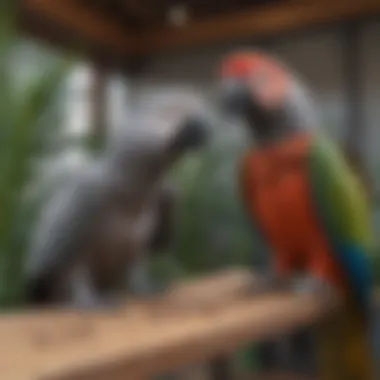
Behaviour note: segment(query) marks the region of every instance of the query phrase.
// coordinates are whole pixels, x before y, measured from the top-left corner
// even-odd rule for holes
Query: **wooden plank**
[[[276,35],[288,31],[325,23],[329,23],[376,13],[380,11],[380,0],[337,0],[333,1],[321,0],[291,0],[266,6],[256,7],[237,13],[215,17],[200,21],[195,20],[181,27],[168,26],[164,28],[158,28],[143,32],[140,37],[139,50],[140,54],[156,52],[165,49],[170,49],[228,40],[251,36],[260,37]]]
[[[341,37],[342,55],[342,71],[344,75],[345,88],[346,132],[344,150],[349,163],[361,179],[369,197],[373,198],[374,185],[365,162],[365,143],[368,133],[365,120],[362,73],[364,73],[361,34],[362,30],[360,24],[355,23],[349,23],[343,28]]]
[[[107,124],[108,126],[108,85],[109,73],[107,68],[103,65],[97,64],[93,64],[91,69],[91,88],[90,95],[91,99],[90,116],[91,123],[90,124],[92,127],[90,132],[92,140],[92,148],[97,151],[102,148],[108,135]]]
[[[241,296],[250,286],[254,287],[254,279],[259,286],[260,276],[254,274],[250,271],[240,268],[231,268],[226,270],[222,270],[202,278],[188,280],[174,285],[167,290],[167,297],[172,302],[179,302],[182,300],[189,304],[215,305],[221,302],[227,302]]]
[[[242,295],[242,285],[235,290],[236,297],[229,296],[221,303],[222,293],[209,293],[209,298],[219,294],[219,301],[210,308],[204,308],[206,297],[202,298],[199,307],[194,301],[191,308],[183,309],[175,307],[175,300],[179,300],[180,290],[177,290],[176,296],[168,296],[160,302],[149,303],[135,302],[119,310],[106,313],[98,313],[46,311],[42,313],[32,313],[7,315],[0,318],[0,335],[4,343],[0,348],[0,366],[3,378],[8,379],[26,380],[43,379],[49,380],[120,379],[141,379],[161,371],[166,371],[206,360],[232,352],[237,348],[252,341],[264,339],[304,324],[313,323],[325,315],[330,309],[310,295],[282,293],[248,297]],[[216,291],[218,282],[222,285],[224,277],[228,279],[225,283],[239,283],[236,271],[235,274],[203,279]],[[190,295],[189,286],[196,287],[193,282],[181,288]],[[242,273],[241,279],[247,279],[247,273]]]
[[[321,0],[291,0],[259,7],[255,6],[247,10],[226,15],[217,16],[202,20],[194,20],[181,27],[170,26],[155,28],[136,34],[112,21],[90,7],[85,7],[72,0],[22,0],[22,7],[28,12],[44,16],[76,34],[100,46],[105,47],[119,57],[136,57],[158,52],[164,50],[230,40],[251,36],[256,37],[274,36],[286,32],[324,23],[328,23],[380,13],[380,0],[337,0],[333,1]]]
[[[35,39],[39,43],[43,43],[53,50],[59,50],[59,54],[63,51],[75,51],[78,59],[84,59],[110,67],[114,70],[120,70],[124,71],[128,64],[129,58],[127,61],[123,55],[119,54],[109,47],[99,45],[94,41],[76,32],[65,26],[48,19],[42,15],[22,10],[18,16],[18,26],[21,33],[29,38]]]
[[[136,39],[128,33],[127,29],[121,27],[89,8],[78,5],[75,1],[65,0],[22,0],[22,7],[24,11],[44,16],[49,19],[52,20],[66,28],[99,44],[115,51],[119,55],[126,57],[130,56],[135,49]]]
[[[362,62],[362,49],[361,42],[362,28],[356,23],[348,23],[342,31],[341,41],[342,51],[342,69],[344,76],[345,85],[346,115],[346,142],[348,151],[351,151],[353,156],[357,158],[359,167],[364,163],[360,162],[360,153],[363,153],[362,143],[363,139],[363,131],[365,126],[362,90],[362,73],[364,72]]]

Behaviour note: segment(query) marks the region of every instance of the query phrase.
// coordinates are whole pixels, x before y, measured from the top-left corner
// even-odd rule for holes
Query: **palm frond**
[[[6,86],[2,88],[2,99],[7,102],[7,107],[0,108],[0,121],[5,132],[1,135],[0,166],[0,272],[0,302],[2,306],[11,304],[21,299],[22,279],[22,259],[26,249],[28,230],[38,207],[37,203],[28,203],[24,201],[24,192],[31,179],[34,158],[43,152],[48,143],[44,137],[58,130],[59,125],[50,124],[46,117],[50,108],[55,100],[62,81],[72,64],[72,59],[65,59],[39,76],[34,77],[25,87],[23,91],[15,91],[15,85],[9,78]],[[9,62],[5,64],[6,58],[2,60],[1,70],[4,77],[11,78],[13,69],[10,65],[12,50],[4,50]],[[1,40],[5,41],[4,34],[1,34]],[[17,40],[13,40],[13,44],[17,44]],[[2,49],[7,44],[3,42]],[[11,41],[6,46],[11,46]]]
[[[14,95],[12,82],[13,78],[10,74],[10,70],[12,65],[11,55],[14,48],[15,30],[14,26],[15,22],[15,12],[16,10],[13,2],[9,0],[4,0],[0,2],[0,81],[1,85],[0,96],[0,152],[4,144],[2,144],[3,137],[7,135],[10,129],[12,113],[12,102]]]

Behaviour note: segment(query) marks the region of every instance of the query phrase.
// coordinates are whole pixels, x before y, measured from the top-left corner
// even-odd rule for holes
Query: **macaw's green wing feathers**
[[[311,149],[309,160],[310,177],[313,194],[325,226],[328,230],[330,237],[342,243],[354,243],[359,244],[368,251],[370,250],[373,243],[373,239],[370,214],[366,193],[359,181],[345,161],[343,156],[333,144],[325,140],[320,139],[314,143]]]
[[[356,295],[358,300],[368,305],[372,283],[370,264],[366,256],[372,251],[373,241],[370,213],[365,191],[345,161],[343,156],[334,145],[326,140],[318,139],[312,144],[308,162],[308,166],[312,197],[318,216],[337,260],[347,275],[352,288]]]

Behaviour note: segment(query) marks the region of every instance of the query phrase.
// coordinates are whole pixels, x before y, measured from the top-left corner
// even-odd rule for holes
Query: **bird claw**
[[[76,310],[87,311],[113,311],[118,310],[125,307],[127,303],[125,299],[120,297],[113,297],[101,297],[79,302],[75,302],[70,305],[70,307]]]
[[[316,297],[324,302],[331,303],[334,299],[336,295],[332,286],[327,282],[315,277],[311,276],[307,276],[299,279],[295,282],[294,289],[296,293],[301,294],[312,294],[316,296]]]
[[[273,292],[285,291],[291,287],[290,280],[277,276],[274,274],[265,274],[258,277],[258,275],[252,276],[252,281],[249,287],[249,294],[253,294],[255,295]]]
[[[329,289],[329,285],[323,281],[317,278],[309,276],[305,277],[299,278],[298,279],[294,281],[294,284],[293,289],[298,293],[320,293],[325,292]]]
[[[147,287],[136,289],[133,290],[131,294],[132,297],[141,301],[146,301],[153,304],[158,303],[165,294],[166,288],[164,288],[157,286],[147,286]]]

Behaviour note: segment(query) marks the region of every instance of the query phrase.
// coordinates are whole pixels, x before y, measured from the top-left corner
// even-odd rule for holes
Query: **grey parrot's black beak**
[[[219,92],[220,96],[219,100],[222,113],[232,116],[243,116],[248,113],[252,105],[252,96],[249,88],[246,81],[240,80],[236,78],[230,78],[222,81],[220,85]]]
[[[198,115],[189,116],[184,119],[178,129],[178,131],[174,137],[172,145],[173,150],[178,153],[182,152],[195,150],[203,147],[207,143],[210,132],[210,123],[203,117]]]

